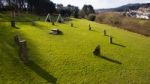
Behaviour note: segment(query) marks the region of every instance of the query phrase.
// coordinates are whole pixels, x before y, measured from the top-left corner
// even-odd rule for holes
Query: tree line
[[[90,14],[94,14],[95,13],[94,9],[92,5],[84,5],[82,9],[81,10],[76,6],[71,5],[65,6],[62,5],[64,4],[57,4],[49,0],[0,0],[0,11],[5,11],[20,12],[25,11],[29,13],[35,13],[41,15],[45,15],[49,13],[52,14],[61,14],[63,16],[74,16],[76,18],[85,18],[89,16]]]

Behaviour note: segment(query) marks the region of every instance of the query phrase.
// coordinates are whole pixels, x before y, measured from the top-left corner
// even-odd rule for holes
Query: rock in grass
[[[107,36],[107,33],[105,29],[104,32],[104,36]]]
[[[62,34],[62,31],[58,30],[60,29],[55,28],[53,29],[49,32],[49,34],[58,35]]]
[[[93,52],[94,55],[99,56],[100,56],[100,45],[97,45],[97,46]]]
[[[37,23],[33,20],[34,21],[31,21],[33,26],[37,25],[35,24]]]
[[[111,35],[109,38],[109,43],[112,44],[113,42],[113,37]]]
[[[73,23],[71,23],[71,27],[73,27]]]
[[[91,30],[91,25],[89,23],[89,30]]]
[[[16,27],[16,22],[17,21],[13,20],[11,22],[11,27]]]
[[[52,21],[52,25],[55,25],[54,21]]]

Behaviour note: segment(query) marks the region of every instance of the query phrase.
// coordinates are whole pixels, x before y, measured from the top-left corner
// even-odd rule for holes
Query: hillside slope
[[[36,22],[36,26],[32,26],[30,22],[17,22],[17,29],[10,27],[10,22],[0,22],[0,84],[45,84],[54,83],[53,79],[57,78],[57,84],[148,84],[150,81],[150,71],[149,73],[150,65],[149,66],[150,60],[149,58],[150,54],[150,38],[134,33],[123,30],[106,25],[88,21],[81,19],[73,19],[72,21],[67,23],[61,24],[57,23],[54,27],[50,23],[46,23],[41,21]],[[18,56],[18,50],[17,46],[14,42],[13,36],[19,34],[23,38],[27,40],[28,54],[29,57],[32,62],[27,66],[21,63]],[[63,35],[58,35],[54,36],[49,34],[50,29],[54,28],[58,28],[63,31]],[[103,35],[103,30],[106,29],[108,34],[114,37],[115,44],[109,44],[109,38]],[[94,56],[92,53],[97,45],[101,45],[101,52],[102,56]],[[91,23],[92,31],[88,31],[88,25]],[[70,27],[70,22],[74,23],[74,27]]]

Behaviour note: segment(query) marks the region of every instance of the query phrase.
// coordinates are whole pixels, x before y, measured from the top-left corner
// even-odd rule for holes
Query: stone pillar
[[[16,24],[15,20],[12,20],[11,23],[11,27],[16,27]]]
[[[73,27],[73,23],[71,23],[71,27]]]
[[[101,55],[100,50],[100,45],[97,45],[97,46],[93,52],[94,55],[99,56]]]
[[[52,25],[55,25],[54,21],[52,21]]]
[[[109,43],[112,44],[113,43],[112,39],[113,41],[113,37],[110,36],[109,39]]]
[[[36,22],[34,21],[32,21],[32,25],[35,26],[36,24]]]
[[[89,23],[89,30],[91,30],[91,25]]]
[[[38,20],[40,21],[41,19],[39,16]]]
[[[104,32],[104,36],[107,36],[107,33],[105,29]]]
[[[29,62],[27,54],[27,45],[25,40],[21,40],[20,42],[19,40],[19,45],[20,43],[19,47],[20,51],[19,52],[21,61],[25,64]]]

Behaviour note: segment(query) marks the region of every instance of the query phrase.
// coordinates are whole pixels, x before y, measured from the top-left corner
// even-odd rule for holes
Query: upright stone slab
[[[49,19],[47,19],[47,22],[51,22],[51,20]]]
[[[71,23],[71,27],[73,27],[73,23]]]
[[[16,24],[15,20],[12,20],[11,23],[11,27],[16,27]]]
[[[113,37],[110,36],[109,39],[109,43],[112,44],[113,42]]]
[[[19,54],[20,52],[20,57],[21,61],[25,64],[29,62],[27,54],[27,45],[25,40],[21,40],[20,42],[19,40],[19,45],[20,43],[19,47],[20,51]]]
[[[36,24],[36,22],[34,21],[32,21],[32,25],[35,26]]]
[[[91,30],[91,25],[89,23],[89,30]]]
[[[52,25],[55,25],[54,21],[52,21]]]
[[[60,20],[57,22],[62,23],[62,21]]]
[[[100,45],[97,45],[97,46],[93,52],[94,55],[99,56],[100,56]]]
[[[39,16],[38,20],[40,21],[41,19]]]
[[[107,36],[107,33],[105,29],[104,32],[104,36]]]

